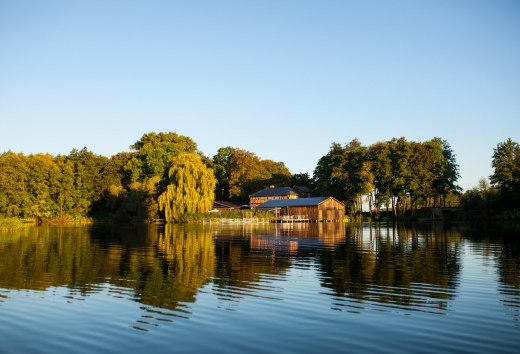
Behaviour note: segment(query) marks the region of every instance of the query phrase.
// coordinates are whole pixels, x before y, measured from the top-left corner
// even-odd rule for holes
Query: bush
[[[181,223],[201,223],[205,221],[216,221],[226,219],[235,219],[237,220],[253,218],[254,219],[264,219],[271,220],[275,217],[272,213],[264,211],[242,210],[227,210],[229,211],[224,211],[204,213],[196,213],[186,214],[182,216],[178,222]]]
[[[0,231],[9,231],[22,228],[25,226],[24,221],[18,218],[10,218],[0,217]]]

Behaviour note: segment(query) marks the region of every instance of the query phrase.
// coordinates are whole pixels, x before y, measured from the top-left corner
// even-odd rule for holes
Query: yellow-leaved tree
[[[183,153],[178,155],[174,158],[168,174],[169,178],[169,183],[165,191],[158,197],[159,209],[165,213],[166,222],[181,222],[185,220],[187,215],[197,213],[205,213],[212,209],[214,198],[214,193],[216,182],[213,170],[206,165],[198,154],[192,153]]]

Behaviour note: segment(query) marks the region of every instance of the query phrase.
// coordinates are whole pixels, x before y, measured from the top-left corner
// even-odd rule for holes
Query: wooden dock
[[[307,217],[309,216],[299,215],[283,215],[274,219],[275,222],[286,223],[296,223],[307,222],[311,222],[311,220]]]

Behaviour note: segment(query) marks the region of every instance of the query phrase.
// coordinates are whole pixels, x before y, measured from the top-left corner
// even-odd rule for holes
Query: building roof
[[[304,193],[314,193],[316,192],[312,189],[308,187],[304,186],[293,186],[293,189],[300,191]]]
[[[239,209],[241,205],[237,205],[233,203],[226,201],[214,201],[213,208],[216,209]]]
[[[252,197],[258,197],[279,196],[283,196],[293,194],[298,194],[290,187],[279,187],[275,188],[266,188],[257,192],[248,196]]]
[[[270,200],[256,207],[258,208],[267,209],[271,209],[284,207],[311,206],[316,206],[320,204],[326,200],[333,197],[314,197],[312,198],[300,198],[296,199],[276,200]]]

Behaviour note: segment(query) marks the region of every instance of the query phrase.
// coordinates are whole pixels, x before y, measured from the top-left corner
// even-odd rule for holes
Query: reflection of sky
[[[49,286],[44,290],[0,290],[0,349],[8,348],[15,352],[151,352],[191,351],[200,352],[343,352],[345,348],[357,352],[378,351],[415,352],[419,351],[452,352],[463,349],[469,352],[518,352],[520,293],[501,283],[496,260],[503,246],[500,240],[474,241],[454,233],[450,236],[442,236],[400,233],[393,240],[393,232],[384,228],[379,236],[364,228],[346,236],[343,241],[324,247],[320,238],[301,238],[297,253],[276,249],[275,255],[250,248],[251,237],[219,235],[209,243],[213,252],[224,254],[231,239],[241,258],[236,257],[232,272],[211,273],[191,298],[193,302],[181,301],[169,309],[152,306],[170,301],[144,302],[136,292],[135,280],[107,278],[98,284]],[[369,277],[360,277],[353,258],[362,260],[369,253],[371,262],[377,259],[378,253],[390,252],[408,267],[417,265],[407,257],[432,256],[428,251],[437,252],[434,262],[440,268],[444,261],[454,262],[443,257],[446,250],[453,253],[459,267],[448,272],[450,283],[441,282],[433,275],[421,284],[412,275],[411,282],[387,281],[386,276],[396,276],[397,272],[385,272],[384,259]],[[340,293],[330,284],[334,281],[349,282],[346,293]],[[273,239],[261,237],[264,242],[294,240],[294,236],[283,235]],[[176,291],[150,291],[147,298],[166,296]],[[185,288],[185,283],[151,282],[166,287]],[[410,252],[412,241],[419,250],[416,254]],[[145,285],[144,277],[151,275],[145,272],[139,277]],[[174,238],[171,245],[176,245],[179,239]],[[344,278],[341,272],[352,272]]]
[[[497,290],[497,276],[492,257],[482,256],[468,240],[461,255],[463,265],[456,294],[442,313],[378,303],[374,298],[358,301],[348,296],[338,296],[321,285],[320,265],[306,258],[302,261],[294,259],[290,268],[279,274],[260,274],[257,280],[244,287],[236,286],[222,289],[214,283],[208,283],[199,290],[194,303],[181,303],[178,310],[167,310],[139,303],[132,289],[102,283],[83,293],[76,289],[64,287],[50,287],[46,291],[2,290],[0,301],[0,347],[17,349],[13,351],[72,352],[140,351],[147,352],[169,352],[174,348],[179,351],[212,352],[266,352],[266,348],[279,352],[337,352],[348,348],[355,351],[380,351],[384,348],[391,348],[397,352],[416,351],[425,348],[433,352],[446,350],[451,351],[462,346],[470,352],[513,351],[518,348],[517,340],[520,330],[515,319],[507,315]],[[393,291],[398,295],[400,290],[388,288],[384,291]]]

